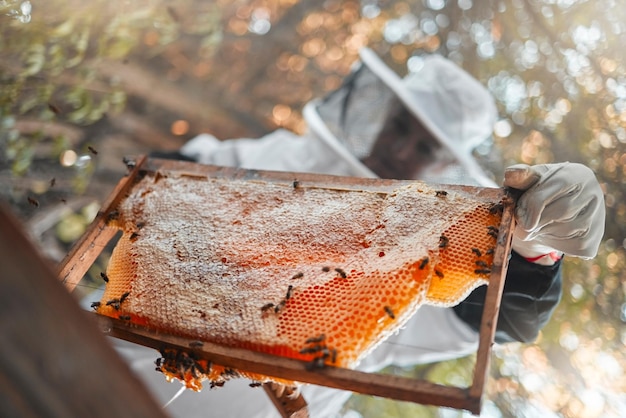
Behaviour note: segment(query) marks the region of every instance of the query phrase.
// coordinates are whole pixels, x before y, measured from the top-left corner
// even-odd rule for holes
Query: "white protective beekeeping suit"
[[[443,145],[445,152],[454,157],[456,163],[426,178],[440,183],[475,184],[486,186],[495,185],[482,171],[471,156],[472,149],[490,136],[497,114],[491,95],[474,78],[441,56],[424,56],[422,69],[400,80],[371,50],[363,49],[359,63],[341,88],[324,99],[308,103],[303,112],[310,130],[302,137],[280,129],[259,139],[242,139],[222,141],[206,134],[194,138],[181,149],[181,153],[201,163],[254,169],[304,172],[367,177],[377,176],[359,160],[367,156],[385,119],[387,107],[394,98],[399,99]],[[404,329],[380,346],[360,364],[359,369],[372,372],[391,364],[402,366],[438,361],[464,356],[477,350],[477,333],[459,319],[451,309],[423,306]],[[188,391],[166,408],[171,415],[179,417],[279,417],[278,413],[262,390],[250,388],[246,379],[230,380],[224,387],[196,393]],[[160,401],[164,403],[181,387],[176,383],[168,383],[154,369],[156,351],[116,341],[121,354],[128,359],[133,369],[144,379]],[[305,386],[302,392],[309,405],[311,417],[332,417],[339,411],[352,393],[314,386]]]

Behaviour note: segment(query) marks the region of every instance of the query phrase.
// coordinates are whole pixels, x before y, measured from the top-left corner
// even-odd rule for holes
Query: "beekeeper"
[[[320,173],[338,175],[422,180],[434,182],[496,187],[496,183],[482,170],[472,156],[473,149],[490,137],[497,115],[493,97],[477,80],[450,61],[438,55],[423,56],[420,68],[401,79],[368,48],[360,52],[360,61],[341,87],[324,99],[311,102],[303,110],[309,131],[301,137],[285,130],[278,130],[259,139],[241,139],[221,141],[208,134],[200,135],[184,145],[180,152],[185,157],[201,163],[255,169]],[[563,254],[586,258],[595,256],[603,234],[605,210],[602,191],[592,171],[581,164],[560,163],[531,166],[515,165],[506,169],[503,185],[524,191],[516,208],[517,223],[496,333],[497,343],[516,341],[532,342],[549,319],[561,296],[561,266]],[[359,369],[372,372],[391,364],[403,366],[457,358],[477,351],[478,333],[486,289],[482,285],[455,308],[421,307],[404,329],[381,345],[359,365]],[[197,393],[186,393],[167,408],[173,416],[277,417],[278,413],[262,390],[252,390],[246,381],[232,380],[222,388]],[[351,393],[310,385],[302,389],[312,417],[331,417],[340,410]],[[154,352],[149,350],[144,359],[135,348],[128,348],[127,357],[163,400],[175,392],[154,369]]]

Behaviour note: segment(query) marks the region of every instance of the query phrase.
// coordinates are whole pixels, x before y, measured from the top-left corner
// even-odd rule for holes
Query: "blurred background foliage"
[[[617,1],[535,0],[486,1],[460,0],[325,0],[246,0],[205,2],[196,0],[89,1],[36,1],[0,0],[0,196],[17,214],[51,260],[59,261],[93,218],[101,202],[125,172],[122,156],[175,149],[198,133],[209,132],[220,138],[257,137],[281,126],[301,133],[305,128],[300,112],[303,104],[338,87],[364,45],[371,47],[402,76],[419,64],[421,54],[436,53],[448,56],[485,84],[496,97],[501,117],[495,126],[493,140],[478,149],[476,156],[500,179],[503,167],[518,162],[533,164],[560,161],[583,162],[594,169],[604,189],[607,209],[607,229],[598,257],[591,261],[566,259],[564,299],[535,344],[496,347],[483,416],[540,416],[587,417],[626,416],[626,273],[626,65],[622,48],[626,43],[626,10]],[[346,416],[460,416],[460,412],[354,395],[346,407]],[[396,372],[458,384],[469,381],[467,359]]]

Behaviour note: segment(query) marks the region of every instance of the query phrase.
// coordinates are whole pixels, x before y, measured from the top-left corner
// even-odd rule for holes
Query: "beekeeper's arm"
[[[517,165],[509,167],[505,172],[504,185],[524,192],[517,202],[516,213],[517,224],[513,240],[513,251],[509,264],[496,333],[496,342],[520,341],[529,343],[536,339],[539,331],[548,321],[561,296],[561,266],[563,254],[584,258],[595,258],[604,232],[605,210],[602,190],[592,171],[582,164],[561,163],[531,166]],[[486,290],[484,286],[477,289],[463,302],[454,309],[473,329],[479,329]]]
[[[202,134],[192,139],[180,149],[180,153],[186,157],[203,164],[210,164],[248,169],[286,171],[316,173],[349,176],[362,176],[369,171],[354,158],[346,158],[339,153],[325,142],[307,132],[303,137],[286,130],[280,129],[258,139],[232,139],[221,141],[208,134]]]

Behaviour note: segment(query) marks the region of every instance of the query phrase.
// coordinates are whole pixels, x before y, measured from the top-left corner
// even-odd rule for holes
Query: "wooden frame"
[[[445,185],[446,190],[456,190],[494,201],[503,200],[504,206],[485,303],[480,332],[479,345],[472,384],[468,388],[451,387],[426,381],[388,375],[365,373],[353,370],[331,367],[308,371],[302,361],[207,343],[195,353],[218,364],[257,373],[393,399],[466,410],[476,414],[480,412],[482,395],[488,374],[490,357],[511,244],[514,221],[513,215],[514,201],[503,189],[493,189]],[[138,159],[130,174],[121,180],[89,228],[60,265],[59,277],[70,291],[75,287],[109,241],[117,233],[117,229],[107,227],[105,220],[125,194],[132,188],[135,181],[142,173],[150,172],[175,173],[179,175],[194,177],[215,177],[231,179],[252,179],[281,182],[291,182],[295,179],[312,187],[325,187],[352,190],[389,190],[411,182],[409,181],[343,177],[298,173],[249,170],[196,164],[188,162],[145,158]],[[113,336],[153,348],[173,347],[188,349],[190,340],[184,338],[155,332],[108,318],[111,322]],[[282,416],[295,416],[293,411],[281,410]]]

